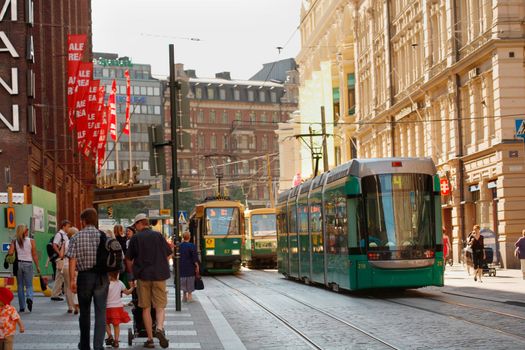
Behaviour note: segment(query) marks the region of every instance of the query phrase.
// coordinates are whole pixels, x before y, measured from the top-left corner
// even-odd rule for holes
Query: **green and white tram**
[[[382,159],[352,160],[314,178],[281,194],[278,199],[277,209],[277,250],[278,270],[287,277],[325,285],[333,289],[356,290],[378,288],[412,288],[443,285],[443,263],[441,225],[440,186],[433,161],[425,158],[384,158]]]

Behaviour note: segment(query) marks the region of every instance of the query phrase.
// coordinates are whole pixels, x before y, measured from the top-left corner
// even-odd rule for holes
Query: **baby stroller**
[[[494,254],[493,253],[493,249],[489,247],[485,247],[484,250],[485,254],[485,258],[482,265],[483,273],[484,275],[488,274],[488,276],[496,276],[496,269],[494,264],[493,263]]]
[[[147,338],[147,333],[144,324],[143,320],[142,309],[138,305],[138,296],[136,288],[132,293],[132,300],[133,306],[132,310],[133,320],[133,328],[128,329],[128,345],[132,347],[133,339],[138,338]],[[156,329],[156,313],[154,308],[152,306],[151,310],[152,324],[152,329]]]

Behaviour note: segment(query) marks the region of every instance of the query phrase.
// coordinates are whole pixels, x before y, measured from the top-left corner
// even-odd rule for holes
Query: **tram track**
[[[390,349],[402,349],[374,335],[360,327],[331,313],[328,312],[308,303],[289,295],[274,288],[262,285],[238,275],[235,275],[235,277],[259,287],[265,288],[285,297],[297,303],[307,307],[320,313],[327,317],[347,326],[381,344]],[[282,317],[260,302],[256,300],[251,296],[243,291],[216,277],[212,277],[217,281],[233,290],[234,290],[246,297],[274,317],[284,324],[290,329],[297,334],[311,346],[316,349],[325,349],[294,326],[289,321]]]
[[[415,305],[391,299],[370,296],[369,299],[377,300],[402,306],[442,316],[448,317],[493,331],[500,333],[518,340],[525,343],[525,337],[507,330],[489,325],[480,321],[469,319],[465,317],[453,315],[445,312],[439,311],[434,308]],[[465,304],[452,302],[433,298],[425,298],[425,300],[430,300],[469,309],[476,309],[481,311],[493,313],[498,315],[516,319],[525,320],[523,317],[506,313]]]

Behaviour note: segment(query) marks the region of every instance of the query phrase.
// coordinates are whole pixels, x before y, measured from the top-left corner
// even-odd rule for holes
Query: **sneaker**
[[[474,280],[475,281],[477,281],[477,277],[475,275]]]
[[[64,299],[60,297],[51,297],[51,300],[54,301],[63,301]]]
[[[146,348],[155,348],[155,345],[152,339],[148,339],[144,344],[143,347]]]
[[[33,300],[31,299],[26,299],[27,307],[30,313],[31,311],[32,313]]]
[[[25,312],[25,309],[20,309],[19,312]]]
[[[117,340],[113,340],[112,344],[111,344],[113,348],[119,348],[119,341]]]
[[[163,330],[156,329],[155,333],[155,337],[159,339],[159,343],[162,348],[167,348],[169,345],[169,341],[166,337],[165,335],[165,331]]]

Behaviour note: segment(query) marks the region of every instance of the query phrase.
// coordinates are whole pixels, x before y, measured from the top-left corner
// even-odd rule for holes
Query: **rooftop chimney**
[[[231,80],[231,77],[230,72],[219,72],[221,73],[216,73],[215,77],[219,79]]]

